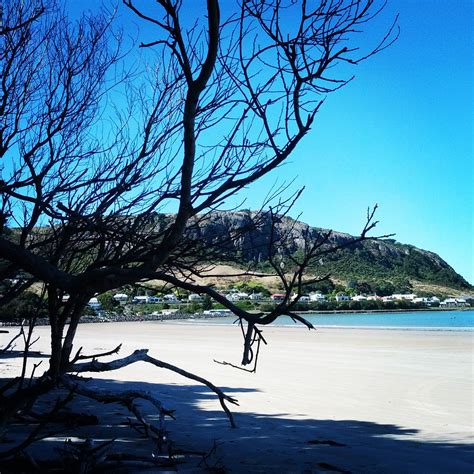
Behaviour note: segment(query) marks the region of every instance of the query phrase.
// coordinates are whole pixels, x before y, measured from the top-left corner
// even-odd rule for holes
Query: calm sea
[[[311,322],[315,327],[351,327],[355,328],[362,327],[385,328],[427,329],[434,330],[438,329],[447,330],[460,330],[467,331],[474,330],[474,310],[463,310],[461,311],[430,311],[382,313],[347,313],[327,314],[313,313],[305,315],[305,318]],[[221,318],[193,320],[193,323],[220,324],[232,324],[236,319],[232,317]],[[285,316],[280,318],[273,324],[283,326],[296,325],[290,318]]]

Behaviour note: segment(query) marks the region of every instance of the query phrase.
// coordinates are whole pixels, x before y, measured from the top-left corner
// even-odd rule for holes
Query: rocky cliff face
[[[263,265],[272,251],[284,255],[291,255],[304,249],[305,242],[314,242],[328,233],[327,229],[312,227],[302,222],[286,217],[280,218],[275,226],[272,226],[270,215],[248,211],[214,212],[189,230],[192,238],[199,240],[207,246],[219,245],[222,250],[222,255],[237,256],[244,264],[252,260]],[[386,240],[371,240],[351,245],[344,249],[324,257],[319,263],[319,271],[328,271],[335,276],[358,279],[382,279],[404,278],[441,284],[455,288],[471,288],[471,286],[442,259],[434,253],[388,239]],[[350,243],[355,237],[345,233],[334,231],[330,234],[327,244],[332,246]],[[277,242],[275,246],[270,245],[272,241]]]

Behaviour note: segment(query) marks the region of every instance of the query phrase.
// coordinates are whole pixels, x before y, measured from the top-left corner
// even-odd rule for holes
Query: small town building
[[[309,302],[310,300],[310,299],[309,295],[300,295],[298,301],[301,302]],[[297,294],[293,294],[291,297],[292,302],[293,301],[296,300],[298,296]]]
[[[271,298],[271,300],[278,302],[284,301],[284,300],[286,296],[285,294],[272,294],[270,298]]]
[[[94,297],[89,300],[88,305],[90,307],[93,309],[101,309],[101,304],[98,299],[97,297]]]
[[[127,302],[128,300],[128,295],[126,294],[122,294],[118,293],[120,294],[115,294],[113,297],[115,300],[121,303],[123,302]]]
[[[337,302],[350,301],[350,297],[347,294],[343,293],[340,293],[336,294],[336,300]]]
[[[132,304],[144,304],[148,303],[148,296],[134,296],[132,300]]]
[[[326,296],[321,293],[313,293],[309,295],[310,301],[315,302],[321,302],[326,301]]]
[[[382,301],[382,297],[375,295],[369,295],[371,296],[367,296],[367,301]]]
[[[230,294],[229,293],[228,298],[229,300],[234,301],[248,300],[249,299],[249,295],[247,293],[241,292],[234,292]]]
[[[147,302],[150,303],[158,303],[162,301],[162,298],[157,296],[148,296]]]
[[[392,296],[392,300],[394,300],[413,301],[416,297],[416,295],[414,294],[394,294],[390,296]]]
[[[162,299],[167,302],[178,302],[180,301],[176,295],[172,293],[170,294],[168,294],[164,295]]]
[[[188,297],[188,301],[191,302],[201,302],[203,301],[203,297],[201,295],[197,294],[190,294]]]
[[[468,304],[465,299],[461,298],[448,298],[446,299],[440,303],[440,306],[445,307],[464,307],[468,306]]]

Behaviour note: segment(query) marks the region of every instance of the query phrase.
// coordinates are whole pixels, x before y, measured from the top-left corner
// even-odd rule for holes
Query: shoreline
[[[417,327],[389,326],[360,326],[326,325],[316,326],[312,330],[318,331],[325,330],[351,330],[356,331],[360,330],[367,331],[389,331],[412,332],[433,332],[462,333],[464,334],[474,332],[474,327],[426,327],[421,326]],[[307,327],[301,324],[287,325],[273,323],[263,327],[264,329],[273,328],[278,329],[301,330],[308,331]],[[204,321],[194,320],[194,325],[204,327],[224,327],[229,326],[234,327],[233,323],[228,325],[210,321]],[[175,325],[180,327],[193,325],[193,321],[189,320],[178,320],[174,321],[162,321],[164,325]],[[126,323],[132,323],[135,321],[125,321],[121,322],[117,322],[117,324]],[[157,321],[142,321],[151,323]]]

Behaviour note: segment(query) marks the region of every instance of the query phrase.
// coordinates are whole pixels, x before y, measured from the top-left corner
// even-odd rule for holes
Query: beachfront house
[[[132,300],[132,304],[144,304],[148,303],[148,296],[134,296]]]
[[[321,293],[311,293],[309,296],[311,302],[321,302],[326,301],[326,296]]]
[[[172,293],[171,294],[167,294],[163,296],[163,300],[166,302],[171,303],[176,303],[180,301],[176,295]]]
[[[434,304],[439,304],[440,302],[439,298],[435,296],[429,296],[427,297],[417,297],[413,299],[413,302],[417,304],[422,304],[428,306],[430,306]]]
[[[101,304],[98,299],[97,297],[94,297],[89,300],[88,305],[91,308],[95,310],[97,310],[101,309]]]
[[[188,297],[188,301],[191,302],[201,302],[203,301],[203,297],[201,295],[197,294],[190,294]]]
[[[447,298],[439,304],[442,307],[464,307],[468,306],[468,304],[466,300],[462,298]]]
[[[446,298],[446,299],[440,302],[440,306],[443,307],[456,307],[457,305],[456,299],[454,298]]]
[[[232,301],[236,301],[247,300],[249,299],[249,295],[247,293],[241,292],[232,292],[232,293],[228,295],[228,299]]]
[[[425,305],[429,303],[430,299],[431,298],[425,297],[417,297],[413,299],[413,303],[418,304],[425,304]]]
[[[157,296],[148,296],[147,302],[150,303],[158,303],[162,301],[162,298]]]
[[[118,293],[120,294],[115,294],[113,297],[116,301],[122,304],[126,303],[128,300],[128,295],[126,294],[122,294]]]
[[[361,295],[357,295],[352,298],[353,301],[367,301],[367,296]]]
[[[367,296],[367,301],[381,301],[382,299],[382,297],[375,295],[369,295],[371,296]]]
[[[393,294],[392,297],[393,300],[404,301],[413,301],[416,297],[416,295],[414,294]]]
[[[347,294],[343,293],[337,293],[335,299],[336,297],[336,301],[339,302],[350,301],[350,298]]]
[[[311,301],[309,295],[300,295],[299,300],[297,301],[302,302],[309,302]],[[293,294],[291,297],[291,300],[294,301],[298,296],[297,294]]]
[[[262,299],[263,297],[262,293],[253,293],[249,295],[249,299],[253,301],[257,301]]]
[[[271,300],[276,302],[280,302],[284,301],[286,295],[284,294],[272,294],[270,298],[271,298]]]

